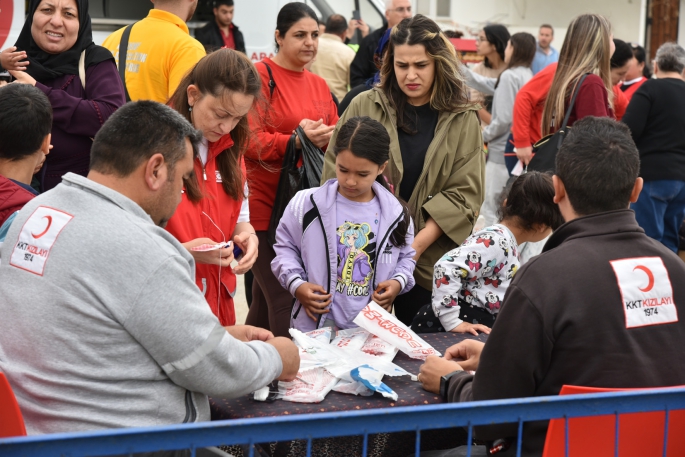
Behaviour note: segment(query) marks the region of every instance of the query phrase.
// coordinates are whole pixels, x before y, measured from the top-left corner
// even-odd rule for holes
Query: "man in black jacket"
[[[360,44],[359,49],[350,67],[350,87],[353,88],[364,83],[369,79],[373,77],[378,70],[374,62],[374,54],[380,40],[387,28],[391,28],[400,23],[403,19],[412,17],[411,3],[410,0],[385,0],[386,8],[385,15],[387,22],[387,27],[383,27],[376,30],[365,37]]]
[[[212,52],[223,47],[233,49],[246,54],[245,44],[243,36],[238,27],[233,24],[234,10],[234,4],[233,0],[215,0],[213,3],[213,13],[216,20],[208,22],[204,27],[197,30],[195,34],[196,39],[202,43],[208,53]]]
[[[485,344],[470,340],[448,348],[445,358],[429,357],[421,369],[419,377],[425,389],[435,392],[442,391],[446,401],[454,402],[557,395],[563,385],[615,388],[663,387],[685,384],[685,270],[685,264],[669,249],[645,235],[628,206],[638,198],[644,182],[638,177],[640,158],[627,127],[607,118],[586,117],[574,124],[557,155],[554,199],[567,222],[553,233],[540,255],[530,261],[519,270],[506,293],[500,313]],[[543,450],[548,421],[524,423],[522,446],[523,456],[540,456]],[[475,428],[476,438],[486,440],[516,437],[517,423]],[[476,370],[475,377],[462,370]]]

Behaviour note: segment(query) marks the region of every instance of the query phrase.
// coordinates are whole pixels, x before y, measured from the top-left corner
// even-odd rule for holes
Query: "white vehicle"
[[[248,55],[254,62],[274,55],[274,33],[277,15],[280,8],[291,0],[235,0],[235,14],[234,21],[244,35]],[[94,43],[101,44],[111,32],[145,17],[152,6],[151,2],[144,0],[89,0],[89,10],[92,22]],[[350,20],[355,9],[360,10],[360,17],[366,21],[372,30],[383,26],[385,6],[383,0],[304,0],[324,20],[334,13],[341,14]],[[24,23],[26,0],[0,0],[0,49],[5,49],[15,43]],[[195,15],[188,24],[191,32],[213,19],[212,0],[200,0]]]

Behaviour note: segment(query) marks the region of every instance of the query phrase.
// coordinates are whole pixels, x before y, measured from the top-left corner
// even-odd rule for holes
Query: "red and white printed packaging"
[[[353,321],[356,324],[394,346],[412,358],[425,360],[428,356],[433,355],[440,356],[441,354],[395,317],[380,306],[372,301],[357,315]]]
[[[351,329],[340,330],[336,332],[336,335],[331,344],[342,348],[348,348],[360,351],[366,342],[372,335],[364,329],[360,328],[353,328]]]
[[[361,348],[362,352],[382,358],[382,359],[392,361],[399,350],[394,346],[375,335],[372,335]]]
[[[331,342],[332,333],[332,329],[329,327],[324,327],[317,329],[304,333],[309,337],[327,344]]]
[[[316,368],[302,373],[298,373],[298,378],[291,382],[278,382],[279,398],[287,401],[305,403],[318,403],[324,400],[326,395],[332,390],[333,386],[337,383],[338,379],[327,371],[325,368]]]

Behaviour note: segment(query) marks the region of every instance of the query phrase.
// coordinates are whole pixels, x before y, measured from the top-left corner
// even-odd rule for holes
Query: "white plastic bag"
[[[305,344],[304,347],[298,340],[294,340],[299,349],[300,361],[299,373],[302,373],[310,370],[324,367],[332,364],[336,361],[321,357],[316,355],[317,349],[309,345]],[[308,332],[305,334],[309,339],[304,341],[315,341],[325,345],[328,345],[331,339],[332,332],[330,327],[323,327],[325,328],[318,329]]]
[[[302,373],[298,373],[298,378],[291,382],[279,382],[278,386],[279,390],[279,398],[287,401],[305,403],[318,403],[324,400],[326,395],[331,391],[333,387],[339,380],[324,368],[316,368]]]
[[[355,350],[348,347],[338,347],[332,344],[324,344],[309,337],[298,330],[290,328],[289,332],[300,347],[307,348],[308,354],[317,359],[320,363],[324,363],[328,371],[336,377],[341,377],[347,374],[353,369],[365,364],[373,367],[377,370],[385,375],[394,376],[399,376],[410,375],[407,371],[389,361],[365,353],[359,350]]]
[[[329,327],[321,327],[323,328],[315,329],[304,334],[309,337],[327,344],[331,342],[332,333],[332,329]]]
[[[343,348],[348,348],[357,350],[361,350],[368,339],[372,336],[369,332],[362,328],[356,327],[358,328],[346,329],[337,331],[335,338],[331,341],[331,345]]]
[[[365,343],[361,350],[366,353],[378,357],[380,357],[386,360],[392,361],[399,350],[394,346],[375,335],[372,335]]]
[[[383,374],[379,372],[372,367],[367,365],[363,365],[352,370],[351,370],[350,374],[353,380],[361,384],[370,390],[381,393],[385,398],[389,398],[396,402],[398,398],[398,394],[381,381],[383,376]]]
[[[356,316],[353,322],[375,335],[394,346],[412,358],[425,360],[430,355],[435,355],[439,356],[442,355],[401,322],[394,316],[377,304],[372,301]]]

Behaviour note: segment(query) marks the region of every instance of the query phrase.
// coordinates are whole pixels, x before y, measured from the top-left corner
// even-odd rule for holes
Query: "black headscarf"
[[[88,0],[76,0],[79,19],[79,29],[76,42],[71,48],[59,54],[50,54],[41,49],[34,41],[31,31],[34,13],[42,0],[30,0],[27,18],[15,46],[20,50],[26,51],[30,63],[25,71],[37,81],[44,81],[56,78],[63,75],[77,75],[80,56],[83,50],[86,50],[85,61],[85,68],[113,58],[110,51],[93,43],[92,36],[91,20],[88,11]]]

